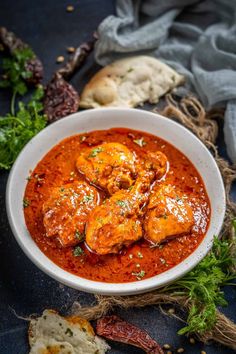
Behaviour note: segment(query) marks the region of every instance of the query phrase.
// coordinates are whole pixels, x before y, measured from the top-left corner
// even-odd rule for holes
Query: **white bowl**
[[[169,119],[159,115],[145,111],[136,109],[105,108],[85,111],[76,113],[49,126],[42,131],[28,143],[18,157],[12,169],[8,180],[6,196],[7,213],[11,228],[17,241],[27,256],[43,271],[53,278],[66,285],[79,290],[98,294],[121,295],[136,294],[152,290],[172,282],[189,271],[205,256],[212,246],[214,235],[218,235],[222,226],[225,210],[225,193],[222,178],[214,159],[206,147],[189,131],[182,126]],[[72,274],[59,267],[43,254],[31,237],[26,227],[22,204],[28,174],[51,148],[65,138],[79,133],[102,129],[108,129],[113,127],[124,127],[147,132],[160,137],[173,145],[186,155],[197,169],[203,179],[210,201],[212,209],[210,223],[206,236],[196,250],[187,258],[179,264],[163,273],[148,279],[126,283],[105,283],[88,280]]]

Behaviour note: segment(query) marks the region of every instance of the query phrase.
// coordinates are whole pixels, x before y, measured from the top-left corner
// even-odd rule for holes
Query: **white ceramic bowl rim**
[[[100,109],[88,110],[76,113],[60,120],[44,129],[27,144],[18,157],[10,173],[7,185],[6,198],[7,213],[11,228],[17,241],[27,256],[44,272],[60,282],[73,288],[87,292],[111,295],[119,295],[136,294],[148,291],[166,285],[182,276],[189,271],[205,256],[212,246],[214,235],[218,235],[222,226],[225,212],[225,192],[221,175],[215,161],[209,151],[199,139],[188,130],[179,124],[163,116],[142,110],[122,108],[106,108]],[[189,158],[202,176],[210,199],[212,211],[210,224],[206,236],[195,251],[178,265],[158,275],[144,280],[127,283],[107,283],[94,281],[79,277],[64,270],[55,264],[43,254],[31,237],[26,227],[22,205],[25,188],[27,183],[26,178],[29,173],[50,149],[66,137],[88,131],[108,129],[114,127],[123,127],[147,132],[160,137],[175,146]]]

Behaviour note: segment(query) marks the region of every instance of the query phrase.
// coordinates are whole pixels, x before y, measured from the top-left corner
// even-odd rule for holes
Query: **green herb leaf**
[[[77,240],[78,239],[81,243],[85,238],[85,234],[80,232],[78,231],[80,230],[76,230],[75,232],[75,236]]]
[[[143,270],[139,271],[141,272],[132,272],[132,275],[136,276],[137,280],[141,280],[145,275],[147,273]]]
[[[117,199],[116,204],[123,208],[127,208],[128,210],[129,206],[128,201],[118,200]]]
[[[138,257],[142,259],[143,258],[143,254],[140,252],[137,253]]]
[[[90,152],[89,157],[96,157],[99,153],[103,151],[103,148],[101,147],[96,148],[92,149],[91,154]]]
[[[31,59],[35,57],[34,52],[28,47],[20,49],[16,49],[11,58],[7,58],[3,60],[3,65],[5,80],[0,82],[1,87],[11,87],[14,92],[23,95],[27,92],[27,87],[25,83],[25,79],[32,77],[32,72],[26,70],[26,63]]]
[[[91,201],[93,201],[94,198],[93,195],[87,195],[83,197],[82,202],[83,203],[87,203]]]
[[[45,127],[46,123],[46,116],[42,113],[43,109],[42,103],[40,101],[43,96],[43,89],[40,85],[33,94],[30,101],[26,104],[19,102],[18,111],[16,115],[7,114],[5,117],[0,117],[0,168],[9,169],[14,162],[19,153],[29,140]]]
[[[73,255],[76,257],[79,257],[84,254],[84,252],[80,246],[76,246],[73,251]]]
[[[231,244],[227,241],[219,239],[215,237],[213,247],[211,251],[195,268],[182,278],[174,283],[164,288],[165,291],[170,291],[172,295],[176,294],[184,296],[189,299],[190,308],[187,320],[187,326],[181,329],[178,333],[180,334],[193,333],[193,332],[201,334],[212,329],[216,321],[216,314],[217,306],[225,306],[227,303],[224,297],[224,293],[221,291],[221,287],[226,285],[236,278],[236,273],[229,270],[236,265],[236,259],[231,253]]]
[[[28,199],[24,198],[23,201],[23,207],[25,208],[29,206],[30,205],[30,201]]]

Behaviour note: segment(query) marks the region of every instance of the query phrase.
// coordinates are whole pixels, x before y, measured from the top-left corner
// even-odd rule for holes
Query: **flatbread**
[[[77,316],[67,317],[60,316],[56,311],[50,310],[45,310],[40,318],[39,317],[30,321],[29,332],[29,343],[31,348],[29,354],[95,354],[105,354],[109,347],[105,341],[95,335],[93,329],[88,321]]]
[[[172,89],[184,82],[184,77],[158,59],[148,56],[135,56],[116,61],[97,72],[84,88],[81,96],[80,107],[85,108],[112,107],[135,107],[142,104],[147,101],[151,103],[157,103],[160,97]]]

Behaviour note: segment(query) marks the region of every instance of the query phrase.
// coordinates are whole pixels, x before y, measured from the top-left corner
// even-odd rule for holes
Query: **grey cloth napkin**
[[[184,89],[179,87],[179,94],[185,94],[189,89],[195,91],[207,109],[213,106],[226,106],[224,131],[228,154],[233,162],[236,162],[236,0],[208,0],[202,1],[193,0],[116,0],[116,16],[110,15],[99,25],[99,39],[96,45],[95,52],[96,61],[103,66],[114,60],[128,55],[149,54],[161,59],[187,77],[187,83]]]

